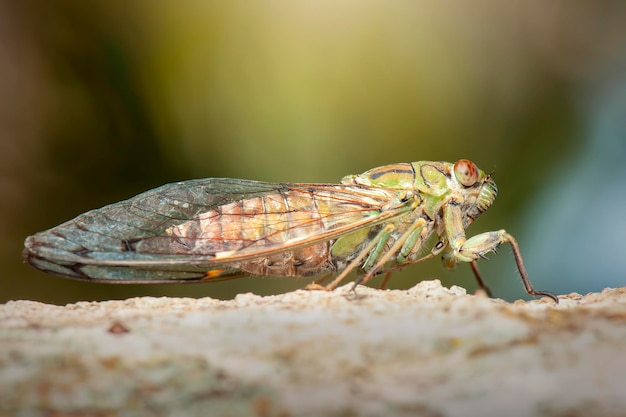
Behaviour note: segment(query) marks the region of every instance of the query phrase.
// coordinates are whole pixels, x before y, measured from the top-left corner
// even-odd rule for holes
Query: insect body
[[[356,269],[361,275],[355,284],[367,282],[374,274],[390,271],[440,255],[448,268],[454,268],[458,262],[469,262],[481,286],[487,290],[478,272],[475,261],[505,242],[511,245],[524,286],[529,294],[547,296],[558,302],[553,294],[534,290],[529,280],[515,239],[504,230],[488,232],[466,239],[465,229],[493,204],[497,194],[497,187],[490,177],[468,160],[460,160],[455,163],[423,161],[382,166],[358,175],[344,177],[340,184],[314,184],[270,183],[244,180],[211,178],[169,184],[141,194],[133,198],[85,213],[61,225],[26,238],[24,257],[30,265],[43,271],[72,278],[116,283],[207,282],[249,275],[311,276],[326,272],[340,274],[324,289],[333,289],[351,271]],[[437,237],[433,249],[424,247],[434,233]]]

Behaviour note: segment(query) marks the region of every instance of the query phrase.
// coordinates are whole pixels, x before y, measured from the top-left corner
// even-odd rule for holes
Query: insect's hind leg
[[[311,283],[305,286],[304,290],[326,290],[327,288],[322,284],[333,274],[329,273],[326,273],[322,275],[322,276]]]
[[[395,227],[393,224],[388,224],[360,251],[356,258],[351,261],[346,267],[335,279],[325,286],[321,286],[316,282],[305,287],[305,289],[312,290],[324,290],[331,291],[353,270],[360,265],[363,260],[369,255],[377,257],[380,253],[377,248],[383,247]]]
[[[414,243],[413,237],[421,231],[426,223],[424,219],[419,219],[401,236],[398,239],[392,246],[376,263],[372,268],[368,270],[366,274],[358,278],[354,283],[352,290],[354,290],[358,285],[367,283],[376,273],[378,271],[396,254],[400,255],[399,259],[405,259],[401,257],[406,243],[408,242]]]

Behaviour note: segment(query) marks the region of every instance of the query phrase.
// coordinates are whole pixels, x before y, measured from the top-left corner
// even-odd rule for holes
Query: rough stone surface
[[[546,299],[511,304],[481,296],[466,295],[461,287],[443,288],[438,281],[425,281],[409,290],[383,291],[359,287],[355,296],[347,285],[332,292],[300,291],[269,297],[241,294],[233,300],[162,298],[137,298],[119,301],[77,303],[62,307],[27,301],[13,301],[0,306],[0,416],[14,416],[521,416],[626,416],[626,289],[607,289],[600,293],[561,296],[559,306]]]

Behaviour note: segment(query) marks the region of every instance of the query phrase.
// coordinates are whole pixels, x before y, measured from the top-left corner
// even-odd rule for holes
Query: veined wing
[[[31,265],[45,271],[73,278],[123,282],[162,282],[203,280],[211,270],[211,277],[226,277],[242,275],[242,271],[232,264],[249,259],[264,257],[334,239],[353,231],[387,221],[406,212],[407,206],[393,203],[397,191],[380,188],[330,184],[280,184],[243,180],[211,178],[168,184],[130,199],[88,212],[57,227],[30,237],[26,240],[24,256]]]

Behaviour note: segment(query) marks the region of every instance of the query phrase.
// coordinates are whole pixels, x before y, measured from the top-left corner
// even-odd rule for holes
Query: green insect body
[[[504,230],[483,233],[467,239],[464,230],[493,204],[497,194],[497,187],[490,177],[468,160],[460,160],[455,163],[425,161],[388,165],[372,169],[362,174],[344,177],[340,184],[269,183],[245,180],[212,178],[168,184],[130,199],[88,212],[54,228],[26,238],[24,256],[28,263],[40,270],[72,278],[106,282],[140,283],[169,282],[207,282],[249,275],[304,276],[339,273],[326,287],[314,283],[310,288],[334,289],[349,272],[356,270],[360,275],[355,285],[366,282],[373,276],[441,255],[446,268],[453,268],[460,262],[470,263],[480,285],[489,293],[478,272],[475,261],[505,242],[511,245],[524,286],[529,294],[547,296],[558,302],[553,294],[534,290],[529,281],[516,240]],[[433,235],[437,236],[433,248],[425,247]]]

